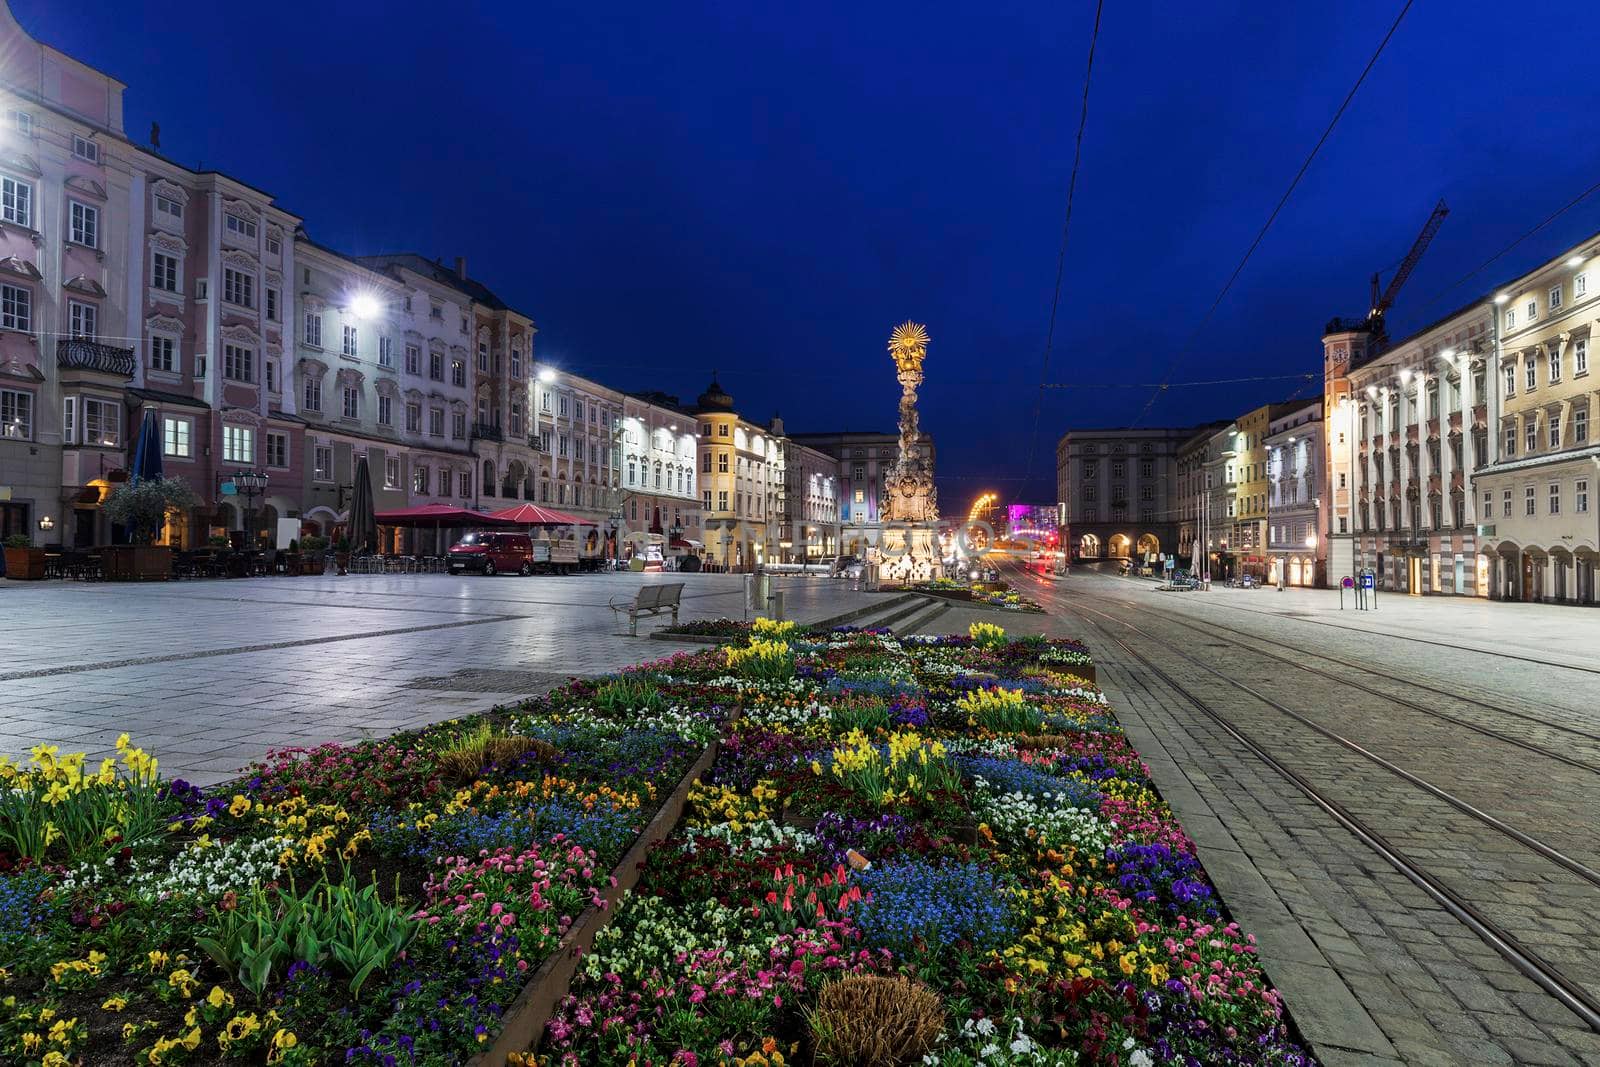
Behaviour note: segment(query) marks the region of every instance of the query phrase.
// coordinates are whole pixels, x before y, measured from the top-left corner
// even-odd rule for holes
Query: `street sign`
[[[1175,570],[1175,559],[1171,557],[1167,557],[1164,562],[1164,570],[1169,571]]]
[[[220,490],[221,494],[227,496],[236,495],[237,491],[235,484],[231,481],[223,481],[220,486]]]
[[[1361,574],[1361,587],[1364,589],[1375,589],[1375,577],[1371,572]]]
[[[1354,587],[1354,580],[1349,576],[1345,576],[1342,580],[1342,588],[1351,589]]]

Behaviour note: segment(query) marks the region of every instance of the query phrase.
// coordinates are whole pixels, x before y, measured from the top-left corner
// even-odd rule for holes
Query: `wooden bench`
[[[612,600],[608,606],[616,613],[626,612],[630,621],[630,635],[637,636],[637,620],[642,615],[658,616],[664,612],[670,611],[673,625],[677,624],[681,594],[685,583],[642,585],[632,600]]]

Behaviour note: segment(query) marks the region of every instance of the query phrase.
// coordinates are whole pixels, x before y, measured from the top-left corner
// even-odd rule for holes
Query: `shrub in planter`
[[[163,527],[169,510],[186,511],[197,507],[201,501],[180,478],[157,478],[121,484],[113,490],[102,507],[109,520],[126,528],[132,541],[138,544],[150,544]]]
[[[38,580],[44,577],[45,554],[43,548],[33,548],[27,535],[15,534],[6,538],[4,543],[5,563],[5,576],[15,580]]]

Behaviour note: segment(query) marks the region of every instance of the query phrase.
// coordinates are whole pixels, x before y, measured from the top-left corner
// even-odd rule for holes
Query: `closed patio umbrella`
[[[147,409],[144,413],[134,452],[130,473],[130,480],[133,484],[163,478],[162,446],[156,413]]]
[[[377,524],[374,511],[374,500],[367,457],[363,455],[358,459],[354,476],[354,485],[349,518],[349,538],[352,551],[358,554],[370,553],[376,548],[377,536]]]

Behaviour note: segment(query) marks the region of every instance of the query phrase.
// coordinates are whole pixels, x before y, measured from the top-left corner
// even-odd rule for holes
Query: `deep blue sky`
[[[790,430],[894,427],[895,391],[885,338],[907,316],[926,323],[932,336],[922,424],[937,436],[944,508],[956,511],[983,488],[1053,500],[1054,439],[1067,427],[1122,424],[1139,416],[1148,390],[1048,392],[1029,483],[1024,482],[1093,3],[607,4],[104,3],[11,0],[32,34],[127,81],[127,130],[138,140],[159,120],[164,152],[184,162],[224,170],[273,193],[321,241],[355,254],[401,249],[468,258],[470,269],[540,325],[539,355],[618,387],[698,394],[715,367],[748,418],[782,412]],[[1324,320],[1365,310],[1368,274],[1396,264],[1440,195],[1453,210],[1390,318],[1398,337],[1600,227],[1597,195],[1465,286],[1440,292],[1597,178],[1593,30],[1582,3],[1419,0],[1239,283],[1173,375],[1175,381],[1318,371]],[[1103,21],[1050,380],[1089,384],[1160,380],[1399,9],[1400,2],[1179,4],[1116,0]],[[1292,382],[1165,393],[1144,424],[1185,423],[1229,415],[1295,390]]]

